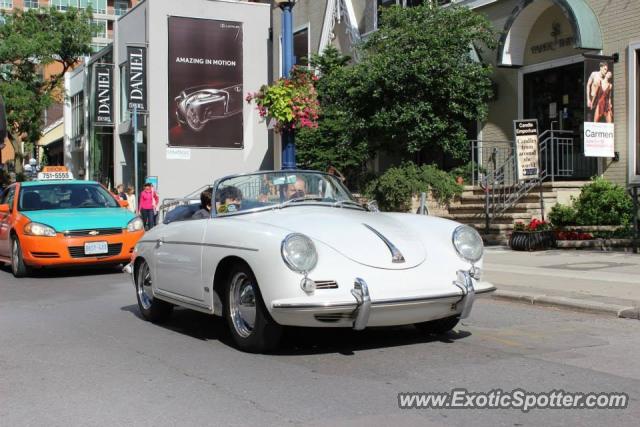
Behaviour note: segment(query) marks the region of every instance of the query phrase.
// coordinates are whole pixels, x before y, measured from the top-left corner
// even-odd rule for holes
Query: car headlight
[[[43,224],[35,222],[28,222],[24,227],[24,233],[27,235],[33,236],[52,237],[56,237],[56,232],[53,228]]]
[[[318,258],[316,249],[314,244],[310,238],[302,234],[296,233],[287,235],[281,244],[281,251],[283,259],[289,268],[300,273],[308,273],[316,266]]]
[[[129,222],[127,226],[127,231],[132,232],[139,231],[144,229],[144,223],[140,217],[136,217],[130,221]]]
[[[483,243],[482,239],[476,230],[468,226],[463,225],[456,228],[453,233],[452,240],[454,246],[459,255],[465,260],[472,263],[479,261],[483,255]]]

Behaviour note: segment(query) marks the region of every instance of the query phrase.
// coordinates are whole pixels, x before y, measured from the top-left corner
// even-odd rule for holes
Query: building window
[[[107,6],[107,0],[50,0],[50,6],[58,10],[65,11],[72,7],[81,9],[85,9],[90,6],[94,13],[102,14],[106,14]]]
[[[114,5],[114,14],[118,16],[120,16],[126,14],[129,9],[129,1],[127,0],[115,0]]]
[[[91,46],[92,52],[95,53],[99,52],[101,50],[108,45],[104,43],[92,43]]]
[[[293,42],[295,62],[295,65],[308,66],[309,62],[309,27],[304,28],[299,30],[294,33]]]
[[[37,0],[24,0],[24,7],[25,9],[32,8],[39,8],[39,1]]]
[[[93,37],[98,38],[107,38],[107,21],[105,20],[92,20],[93,30]]]
[[[82,137],[84,133],[84,96],[83,92],[81,92],[72,96],[71,101],[71,112],[72,116],[71,131],[71,139],[76,140]]]
[[[0,8],[5,9],[9,9],[13,8],[13,0],[0,0]]]

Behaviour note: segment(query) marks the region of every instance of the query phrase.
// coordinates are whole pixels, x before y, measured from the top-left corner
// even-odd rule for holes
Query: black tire
[[[146,261],[144,259],[135,271],[136,276],[136,295],[139,309],[143,318],[154,323],[161,323],[167,320],[170,316],[173,309],[173,305],[165,301],[154,298],[151,290],[152,280],[150,269]]]
[[[20,278],[28,276],[30,274],[31,270],[24,262],[21,246],[18,238],[14,236],[11,240],[11,269],[13,274],[16,278]]]
[[[237,348],[243,351],[253,353],[265,353],[277,348],[282,336],[283,328],[273,320],[265,306],[257,281],[251,270],[247,265],[238,263],[231,268],[225,284],[224,313],[229,329]],[[253,324],[249,321],[253,312]],[[246,313],[242,315],[244,307]]]
[[[420,323],[416,323],[414,326],[422,332],[432,334],[440,335],[445,334],[449,332],[457,325],[460,320],[458,316],[449,317],[435,320]]]

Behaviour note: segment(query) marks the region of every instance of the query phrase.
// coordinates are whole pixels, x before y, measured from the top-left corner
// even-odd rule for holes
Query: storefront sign
[[[147,111],[147,64],[146,57],[147,55],[145,47],[127,46],[128,70],[128,82],[127,89],[128,109],[132,112],[136,107],[138,111]]]
[[[614,157],[615,145],[613,98],[613,81],[613,60],[609,57],[590,56],[585,58],[584,65],[584,80],[586,84],[584,135],[584,155],[588,157]]]
[[[525,120],[514,120],[515,149],[517,172],[517,180],[523,180],[538,179],[539,175],[539,162],[538,139],[538,124],[537,119],[529,119]]]
[[[99,64],[95,66],[94,76],[95,88],[95,104],[94,108],[95,126],[112,126],[114,122],[113,119],[113,94],[112,83],[113,69],[111,65]]]
[[[191,148],[182,148],[168,147],[166,152],[166,156],[168,160],[191,160]]]
[[[168,80],[169,118],[169,146],[188,147],[243,148],[243,30],[242,23],[238,22],[177,17],[169,17]]]

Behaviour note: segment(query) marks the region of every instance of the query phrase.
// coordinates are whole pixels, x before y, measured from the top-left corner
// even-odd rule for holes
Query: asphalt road
[[[411,327],[373,329],[358,333],[347,330],[290,330],[279,354],[255,355],[241,353],[231,346],[222,320],[184,310],[177,310],[169,323],[161,327],[139,319],[133,289],[125,273],[99,271],[49,274],[27,279],[14,279],[6,268],[0,271],[0,426],[229,425],[367,425],[454,425],[465,426],[582,425],[637,425],[640,414],[640,322],[485,299],[477,303],[471,316],[446,337],[424,336]],[[594,410],[534,409],[526,413],[519,410],[419,409],[399,410],[397,392],[449,391],[457,387],[477,391],[524,389],[535,393],[557,389],[586,392],[627,392],[631,402],[625,410]]]

